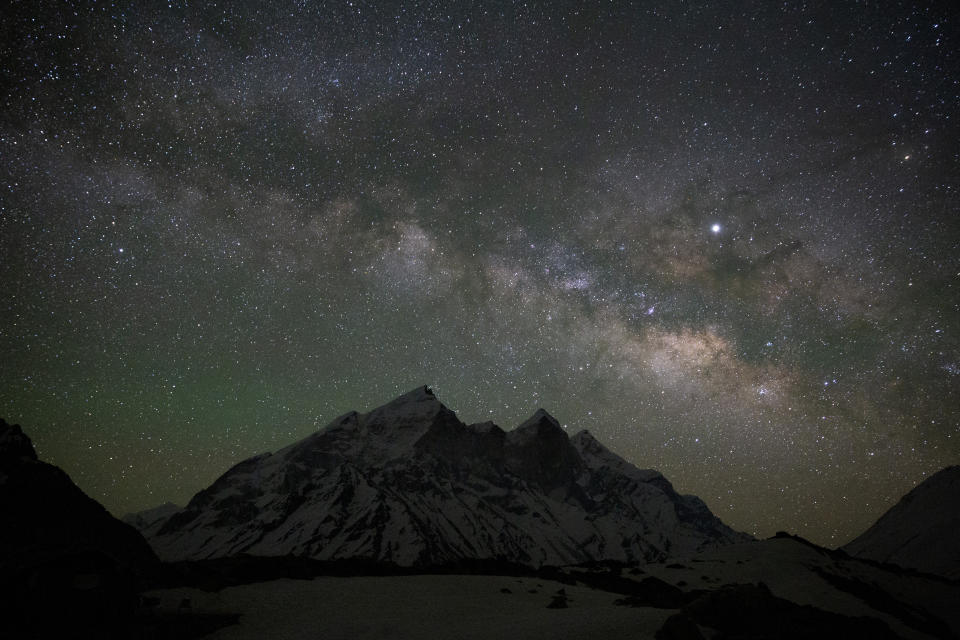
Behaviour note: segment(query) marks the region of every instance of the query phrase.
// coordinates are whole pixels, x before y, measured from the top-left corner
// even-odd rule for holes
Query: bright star
[[[713,224],[711,228],[711,230],[714,234],[718,234],[721,230],[721,226],[718,224]]]

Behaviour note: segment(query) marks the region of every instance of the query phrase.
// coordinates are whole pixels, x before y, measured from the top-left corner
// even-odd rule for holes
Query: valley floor
[[[403,575],[277,579],[206,591],[186,586],[147,592],[140,619],[148,629],[152,619],[175,628],[210,629],[229,623],[206,637],[222,640],[263,639],[355,639],[408,638],[412,639],[583,638],[653,638],[672,615],[683,612],[670,622],[678,637],[711,637],[713,629],[754,637],[801,638],[834,638],[867,637],[919,640],[960,637],[960,582],[860,561],[789,536],[728,546],[688,559],[629,567],[566,567],[524,576],[482,575]]]
[[[607,640],[651,638],[675,610],[619,606],[614,602],[624,596],[581,586],[573,586],[536,578],[490,576],[426,575],[378,577],[320,577],[310,580],[279,580],[227,588],[215,593],[189,588],[158,590],[147,595],[160,599],[157,610],[186,616],[207,613],[241,613],[238,624],[220,629],[207,638],[222,640],[258,640],[272,638],[294,640],[375,639],[402,638],[432,640],[452,638],[493,640],[499,638],[555,639],[602,638]],[[547,608],[554,602],[565,602],[567,608]],[[184,607],[189,599],[189,613]]]

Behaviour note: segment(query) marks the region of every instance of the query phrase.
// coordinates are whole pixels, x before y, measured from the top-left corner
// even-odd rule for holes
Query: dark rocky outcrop
[[[809,638],[847,640],[853,638],[867,638],[882,640],[898,638],[885,623],[875,618],[853,617],[825,611],[811,606],[801,605],[774,596],[766,586],[762,584],[732,585],[704,593],[683,607],[681,612],[670,617],[656,635],[659,640],[699,640],[705,637],[698,627],[705,627],[712,631],[711,637],[725,639],[760,639],[805,640]]]
[[[17,425],[11,425],[0,419],[0,511],[4,522],[0,529],[0,608],[0,637],[123,637],[137,603],[137,592],[143,582],[157,571],[158,561],[143,537],[132,527],[117,520],[98,503],[82,492],[61,469],[39,460],[30,440]],[[18,632],[16,636],[2,634],[3,627]]]

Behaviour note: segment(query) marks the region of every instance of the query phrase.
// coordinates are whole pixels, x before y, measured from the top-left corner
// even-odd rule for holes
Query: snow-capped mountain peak
[[[545,428],[562,429],[558,421],[543,408],[538,408],[532,416],[518,426],[514,431],[524,431],[533,428]]]
[[[317,456],[326,457],[337,455],[342,458],[356,458],[384,464],[391,460],[408,456],[416,444],[432,429],[441,429],[446,425],[462,425],[453,412],[440,402],[428,387],[421,386],[366,414],[351,411],[337,418],[321,430],[299,442],[277,452],[281,459],[293,459],[306,463],[310,461],[317,462]]]
[[[490,422],[467,426],[426,387],[419,387],[368,413],[348,412],[314,434],[275,453],[258,455],[234,466],[209,487],[198,493],[187,506],[145,532],[160,555],[168,559],[196,559],[244,553],[264,555],[294,554],[326,559],[361,557],[417,565],[460,559],[500,558],[532,565],[606,559],[649,559],[748,538],[727,528],[696,498],[678,495],[659,472],[638,470],[584,432],[571,440],[556,419],[541,409],[513,431],[506,432]]]
[[[453,417],[454,413],[445,407],[428,386],[420,386],[373,410],[366,417],[367,426],[371,428],[395,428],[400,429],[420,426],[435,419],[439,416],[448,414]]]

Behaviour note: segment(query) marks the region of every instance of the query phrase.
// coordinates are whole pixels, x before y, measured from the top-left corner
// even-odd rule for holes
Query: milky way
[[[303,437],[347,410],[371,408],[424,383],[467,422],[491,419],[508,429],[543,406],[573,433],[585,428],[637,466],[661,470],[681,492],[698,494],[729,525],[760,536],[782,528],[831,546],[847,542],[926,475],[960,459],[960,223],[960,79],[958,15],[950,3],[788,3],[611,2],[598,9],[563,3],[299,3],[18,3],[3,20],[0,137],[0,415],[23,424],[45,459],[63,467],[84,490],[118,514],[171,500],[182,504],[234,462]]]

